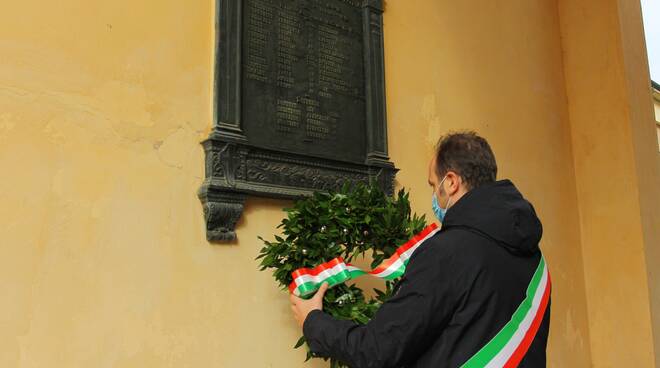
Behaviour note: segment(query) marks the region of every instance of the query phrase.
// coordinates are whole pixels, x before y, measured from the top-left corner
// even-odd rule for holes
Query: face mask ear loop
[[[438,186],[439,186],[441,192],[442,190],[442,185],[447,176],[445,175],[441,181]]]
[[[448,201],[445,209],[443,210],[447,211],[449,209],[451,200],[450,196],[448,194]],[[442,190],[442,184],[447,177],[447,175],[445,175],[441,181],[439,185],[441,188]]]

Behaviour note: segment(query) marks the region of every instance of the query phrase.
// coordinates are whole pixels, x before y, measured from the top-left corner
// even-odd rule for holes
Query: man
[[[493,153],[487,141],[472,132],[450,134],[441,138],[429,166],[428,181],[433,190],[432,200],[434,212],[442,224],[441,230],[421,245],[413,254],[391,298],[381,306],[372,320],[365,325],[336,319],[322,311],[322,301],[327,284],[323,285],[312,299],[306,300],[291,295],[292,308],[314,356],[334,357],[353,368],[389,367],[394,368],[486,367],[545,367],[550,313],[550,278],[538,245],[542,232],[542,226],[532,205],[526,200],[509,180],[496,181],[497,167]]]

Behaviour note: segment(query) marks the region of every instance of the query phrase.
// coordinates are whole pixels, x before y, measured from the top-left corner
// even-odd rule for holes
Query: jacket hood
[[[465,194],[459,201],[450,207],[446,213],[442,229],[447,230],[453,227],[467,228],[491,239],[514,254],[522,256],[536,255],[540,250],[538,245],[542,235],[542,225],[531,203],[526,200],[510,180],[500,180],[474,189]]]

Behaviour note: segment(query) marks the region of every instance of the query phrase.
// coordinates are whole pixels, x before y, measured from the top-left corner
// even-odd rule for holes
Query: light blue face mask
[[[443,223],[446,210],[441,208],[439,205],[436,195],[434,191],[432,198],[432,207],[435,215],[441,223],[442,221]]]
[[[445,220],[444,219],[447,209],[444,209],[440,207],[435,191],[432,196],[432,208],[433,210],[435,215],[441,223]],[[439,185],[440,187],[446,178],[446,175],[440,183]],[[448,199],[447,208],[449,207],[449,201]]]

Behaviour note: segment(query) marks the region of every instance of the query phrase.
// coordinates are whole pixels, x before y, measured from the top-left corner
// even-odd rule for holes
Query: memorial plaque
[[[250,144],[265,148],[353,162],[364,162],[366,155],[365,116],[366,118],[362,21],[362,7],[354,1],[300,0],[244,0],[242,96],[243,120],[249,123],[243,129]]]
[[[377,182],[391,195],[396,170],[387,155],[387,145],[383,59],[382,4],[379,0],[218,0],[214,130],[203,143],[206,154],[206,178],[198,194],[203,203],[209,240],[231,240],[235,238],[234,226],[240,216],[246,195],[292,198],[311,194],[315,190],[337,190],[345,181]]]

